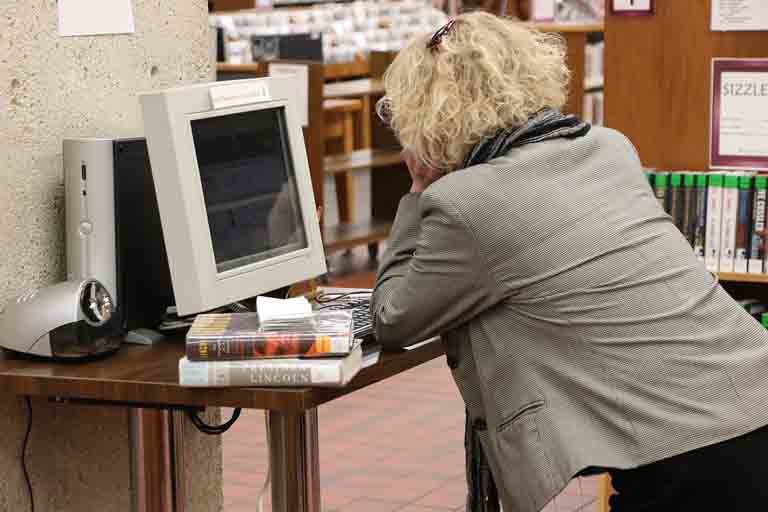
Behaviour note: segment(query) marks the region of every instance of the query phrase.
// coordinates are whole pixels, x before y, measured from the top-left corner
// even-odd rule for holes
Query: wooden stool
[[[363,102],[359,99],[327,99],[322,103],[325,117],[325,132],[326,154],[343,153],[350,153],[356,150],[355,131],[355,117],[359,119],[363,111]],[[352,223],[354,216],[353,202],[354,198],[354,180],[351,172],[343,172],[334,175],[340,223]]]

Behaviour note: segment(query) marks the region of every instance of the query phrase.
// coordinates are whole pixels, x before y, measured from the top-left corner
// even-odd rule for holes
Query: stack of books
[[[179,361],[179,381],[182,386],[205,387],[247,386],[271,387],[280,386],[322,386],[337,387],[346,385],[364,365],[361,343],[353,337],[353,320],[350,311],[318,311],[306,316],[278,318],[263,322],[256,313],[201,314],[196,317],[186,337],[186,355]],[[368,360],[366,366],[375,362]]]
[[[766,255],[768,247],[768,240],[764,235],[766,215],[766,195],[768,191],[768,175],[754,173],[718,172],[701,173],[687,172],[647,171],[646,175],[657,199],[692,246],[697,256],[710,272],[767,273]]]

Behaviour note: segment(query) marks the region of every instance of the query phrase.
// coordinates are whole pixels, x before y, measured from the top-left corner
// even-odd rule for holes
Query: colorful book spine
[[[667,212],[669,211],[668,196],[668,189],[669,173],[665,172],[656,172],[654,174],[653,191],[661,207]]]
[[[722,214],[719,272],[734,272],[736,235],[739,194],[739,176],[731,174],[724,176],[723,185]]]
[[[244,337],[220,338],[200,338],[186,341],[186,355],[190,361],[238,360],[268,358],[322,357],[348,354],[351,348],[349,338],[318,335],[298,334],[281,332],[254,334]]]
[[[764,273],[765,237],[763,233],[765,228],[766,210],[766,199],[768,192],[768,177],[761,175],[757,175],[754,181],[754,196],[753,201],[752,224],[748,270],[749,273]]]
[[[738,208],[735,239],[734,271],[738,273],[747,273],[748,269],[749,251],[752,231],[751,228],[751,220],[753,211],[752,204],[752,176],[748,175],[743,175],[738,177]]]
[[[683,210],[682,231],[689,244],[694,245],[694,237],[696,225],[696,209],[697,191],[695,182],[697,175],[691,173],[683,175]]]
[[[199,387],[221,387],[244,386],[275,387],[295,387],[318,386],[338,387],[346,385],[359,371],[362,366],[362,351],[359,345],[345,358],[303,359],[270,359],[231,361],[190,361],[186,356],[179,360],[179,382],[180,386]]]
[[[671,173],[669,179],[669,208],[668,212],[672,218],[672,221],[681,232],[683,231],[684,203],[683,188],[683,174],[679,173]]]
[[[708,179],[707,200],[706,225],[705,242],[705,267],[711,272],[715,272],[719,271],[721,238],[721,228],[723,200],[723,176],[720,174],[710,174]]]
[[[696,211],[693,246],[695,255],[699,261],[705,262],[705,239],[707,223],[707,174],[700,174],[696,176]]]

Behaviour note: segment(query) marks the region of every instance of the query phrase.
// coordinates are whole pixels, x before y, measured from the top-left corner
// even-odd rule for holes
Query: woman
[[[587,125],[557,112],[565,102],[568,73],[560,40],[483,13],[463,14],[431,36],[416,39],[400,53],[385,75],[386,99],[377,106],[402,143],[414,185],[401,202],[377,279],[372,305],[377,338],[390,349],[442,333],[448,362],[493,473],[504,512],[541,510],[576,475],[609,470],[618,494],[612,498],[613,511],[740,510],[739,504],[767,499],[768,453],[764,426],[768,424],[768,333],[733,301],[696,259],[692,250],[653,197],[634,148],[624,136],[612,130]]]

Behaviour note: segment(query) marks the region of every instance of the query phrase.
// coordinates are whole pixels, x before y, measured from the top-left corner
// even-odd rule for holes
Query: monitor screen
[[[293,164],[288,147],[284,106],[198,119],[190,121],[217,270],[221,273],[308,247],[307,236],[302,220]]]

